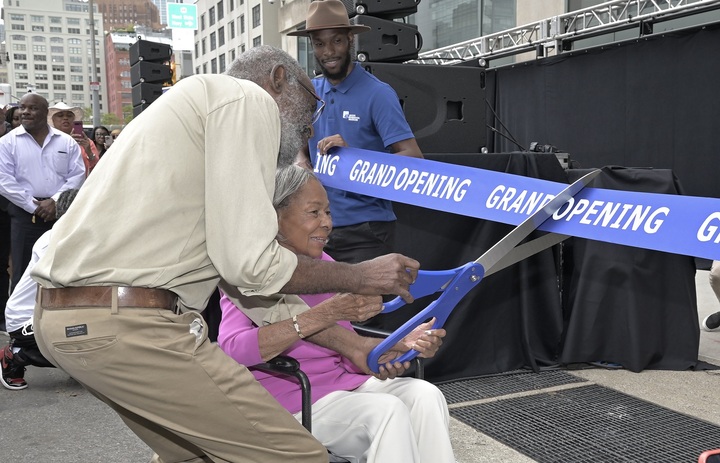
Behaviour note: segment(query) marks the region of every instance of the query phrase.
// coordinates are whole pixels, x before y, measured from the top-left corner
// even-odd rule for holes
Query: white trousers
[[[455,461],[449,434],[449,415],[446,401],[440,389],[428,382],[414,378],[399,378],[383,381],[372,378],[353,391],[336,391],[318,400],[312,407],[312,434],[331,452],[352,462],[384,463],[393,462],[412,463],[416,462],[437,463],[451,463]],[[299,420],[302,414],[298,413],[294,416]]]

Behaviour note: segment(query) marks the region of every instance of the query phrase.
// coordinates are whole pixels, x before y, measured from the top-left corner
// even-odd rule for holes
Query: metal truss
[[[562,42],[638,26],[642,23],[670,19],[675,16],[683,16],[720,8],[720,0],[612,0],[599,5],[545,19],[529,24],[470,40],[453,45],[421,53],[413,63],[434,64],[453,64],[474,59],[490,59],[535,50],[542,46],[543,53],[546,48],[555,48],[557,53],[562,52]]]

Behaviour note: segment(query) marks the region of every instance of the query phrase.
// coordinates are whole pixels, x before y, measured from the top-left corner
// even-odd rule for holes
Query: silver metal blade
[[[489,249],[475,261],[483,266],[485,274],[493,273],[493,267],[505,256],[517,246],[518,244],[562,207],[568,200],[579,192],[595,178],[601,171],[599,168],[590,172],[574,182],[562,191],[543,207],[532,214],[519,225]]]

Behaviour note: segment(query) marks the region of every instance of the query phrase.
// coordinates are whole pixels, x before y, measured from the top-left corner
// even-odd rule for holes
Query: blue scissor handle
[[[415,297],[430,295],[442,290],[440,296],[387,337],[370,352],[367,359],[369,368],[375,373],[379,373],[379,358],[422,323],[433,317],[437,318],[432,328],[441,328],[457,304],[468,292],[482,280],[485,272],[481,264],[471,262],[453,270],[439,271],[424,271],[422,281],[419,272],[417,281],[411,286],[411,293]],[[405,362],[413,359],[420,353],[412,349],[391,362]],[[420,281],[422,288],[412,292],[412,287]],[[451,282],[443,289],[441,289],[453,275],[455,275]],[[391,310],[394,310],[403,305],[399,304]],[[397,301],[393,300],[387,305]]]
[[[415,282],[409,286],[409,292],[415,299],[434,294],[443,290],[444,286],[467,266],[467,265],[448,270],[430,271],[419,270]],[[394,299],[383,304],[384,307],[381,313],[390,313],[404,306],[406,302],[399,296]]]

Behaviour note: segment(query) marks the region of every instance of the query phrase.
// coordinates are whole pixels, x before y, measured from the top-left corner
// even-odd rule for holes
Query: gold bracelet
[[[293,325],[296,332],[300,339],[304,339],[305,337],[301,331],[298,322],[298,315],[294,315],[292,318]]]

